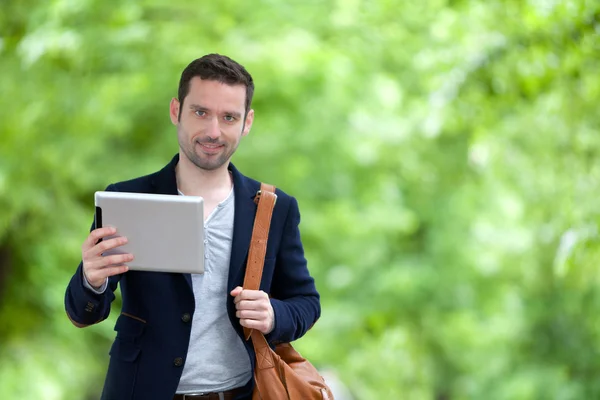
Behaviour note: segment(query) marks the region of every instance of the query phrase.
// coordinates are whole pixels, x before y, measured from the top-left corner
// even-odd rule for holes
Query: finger
[[[96,269],[103,268],[109,266],[116,265],[120,265],[133,260],[134,256],[129,253],[124,254],[120,254],[102,257],[98,257],[92,260],[86,262],[86,269]]]
[[[251,329],[255,329],[263,333],[267,332],[269,328],[268,323],[267,321],[261,321],[250,319],[240,319],[240,324],[244,327]]]
[[[125,265],[119,265],[117,266],[109,267],[102,270],[104,273],[105,271],[105,277],[108,277],[124,273],[128,271],[129,267]]]
[[[237,310],[240,311],[245,310],[264,311],[269,309],[270,303],[269,301],[261,300],[242,300],[235,304]]]
[[[240,299],[237,301],[247,300],[251,300],[268,299],[268,295],[263,291],[257,290],[250,290],[246,289],[242,291],[238,297]]]
[[[262,320],[266,320],[269,314],[265,311],[245,310],[238,310],[236,313],[236,317],[242,319]]]
[[[87,256],[96,256],[101,254],[107,251],[118,247],[127,244],[128,240],[126,237],[120,236],[122,237],[118,237],[100,242],[90,249],[84,254]]]
[[[86,274],[88,281],[92,282],[93,281],[104,281],[108,277],[127,272],[129,268],[124,265],[118,265],[105,268],[92,271],[88,274]]]
[[[237,286],[237,287],[233,289],[230,293],[230,295],[236,297],[241,293],[242,293],[243,289],[241,286]]]
[[[239,300],[239,295],[234,301],[235,306],[237,310],[254,310],[256,305],[252,305],[253,301],[245,300]]]
[[[102,227],[104,228],[99,228],[92,231],[88,236],[84,242],[84,246],[87,250],[92,247],[101,239],[107,236],[112,235],[116,233],[116,228],[112,227]]]

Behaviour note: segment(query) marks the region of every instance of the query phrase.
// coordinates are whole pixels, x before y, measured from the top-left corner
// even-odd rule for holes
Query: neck
[[[231,177],[227,168],[228,163],[214,170],[205,170],[198,167],[190,161],[185,155],[180,152],[180,156],[179,161],[176,167],[176,177],[178,189],[184,194],[188,196],[200,196],[204,198],[210,198],[223,191],[230,192],[232,185]]]

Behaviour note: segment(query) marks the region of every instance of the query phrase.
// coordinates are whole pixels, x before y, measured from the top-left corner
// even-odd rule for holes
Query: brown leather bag
[[[256,364],[254,372],[255,386],[252,397],[253,400],[334,400],[330,389],[315,367],[305,359],[288,343],[276,345],[275,352],[271,349],[262,333],[256,330],[244,328],[244,333],[247,341],[251,336],[256,355]],[[243,285],[243,289],[258,290],[262,276],[268,236],[273,209],[277,198],[274,186],[262,183],[261,188],[255,199],[258,204],[258,209],[254,224],[245,277]]]

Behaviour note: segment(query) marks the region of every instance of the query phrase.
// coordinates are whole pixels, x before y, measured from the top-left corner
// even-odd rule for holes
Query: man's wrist
[[[107,287],[108,283],[108,277],[100,287],[95,287],[90,284],[85,275],[84,273],[83,275],[83,285],[88,289],[97,294],[103,294],[105,291]]]

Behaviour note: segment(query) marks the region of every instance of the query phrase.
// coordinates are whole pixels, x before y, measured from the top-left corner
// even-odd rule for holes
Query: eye
[[[225,115],[224,117],[225,121],[229,122],[233,122],[235,121],[235,117],[234,117],[230,115]]]
[[[198,116],[201,117],[206,115],[206,112],[202,110],[197,110],[193,112]]]

